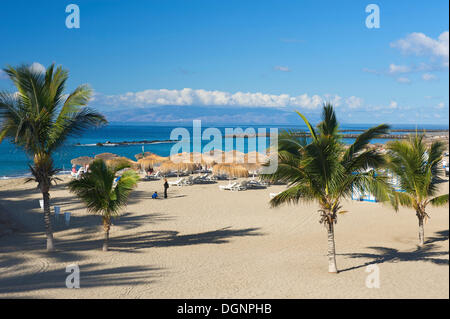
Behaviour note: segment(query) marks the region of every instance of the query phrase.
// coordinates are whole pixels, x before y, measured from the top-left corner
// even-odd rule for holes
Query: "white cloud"
[[[278,71],[286,72],[290,72],[291,71],[289,67],[285,66],[275,66],[274,69]]]
[[[37,72],[44,73],[46,70],[46,68],[41,64],[37,62],[35,62],[30,65],[30,70]]]
[[[407,55],[428,56],[434,59],[439,59],[443,66],[448,68],[449,64],[449,31],[445,31],[436,39],[431,38],[422,33],[415,32],[408,35],[404,38],[391,43],[391,47],[398,48],[402,53]]]
[[[254,93],[248,92],[240,92],[232,93],[221,91],[210,91],[199,89],[184,88],[183,90],[153,89],[137,92],[130,92],[118,95],[104,95],[100,93],[95,93],[92,102],[98,105],[111,106],[140,107],[169,105],[186,106],[219,106],[242,107],[297,107],[307,109],[317,109],[326,101],[332,102],[335,106],[339,106],[343,98],[337,95],[323,95],[325,96],[303,94],[297,95],[281,94],[277,95],[258,92]],[[362,100],[353,96],[345,100],[349,106],[356,107]]]
[[[396,109],[398,107],[398,103],[395,101],[391,101],[388,107],[390,109]]]
[[[0,68],[0,79],[7,79],[7,77],[6,73],[2,70]]]
[[[411,82],[411,80],[409,78],[405,77],[400,77],[395,80],[399,83],[406,84],[412,83]]]
[[[392,74],[407,73],[411,72],[411,67],[403,65],[400,65],[390,64],[388,73]]]
[[[440,109],[443,109],[445,106],[444,102],[442,102],[438,103],[439,104],[435,107],[437,108]]]
[[[361,107],[363,103],[363,99],[360,98],[355,96],[351,96],[345,100],[346,104],[352,109],[355,109]]]
[[[430,73],[425,73],[422,75],[422,79],[425,81],[432,81],[437,79],[438,78],[434,75]]]

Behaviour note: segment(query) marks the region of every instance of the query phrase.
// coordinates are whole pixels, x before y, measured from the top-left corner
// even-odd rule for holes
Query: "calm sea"
[[[81,137],[75,138],[70,138],[54,155],[55,166],[63,170],[69,170],[71,167],[70,160],[76,157],[83,156],[94,156],[99,153],[110,152],[136,160],[134,155],[142,152],[143,145],[102,146],[102,147],[96,146],[96,143],[130,141],[155,140],[166,140],[170,139],[171,132],[177,126],[126,125],[111,124],[99,129],[86,131]],[[29,176],[28,164],[31,163],[31,159],[26,155],[22,149],[16,147],[8,141],[4,140],[0,145],[0,179],[23,176]],[[175,143],[144,144],[144,151],[152,152],[162,156],[168,156]],[[349,124],[340,126],[343,129],[366,129],[372,125],[363,125]],[[225,139],[222,139],[222,149],[226,151],[233,149],[235,146],[235,141],[232,143],[226,143]],[[446,126],[432,125],[424,125],[419,129],[449,129]],[[415,129],[416,125],[396,125],[392,128],[403,129]],[[239,126],[244,129],[251,127],[256,130],[259,128],[267,128],[276,126]],[[305,127],[297,126],[288,126],[290,127],[278,126],[279,130],[288,128],[297,129],[305,129]],[[249,146],[246,141],[245,148],[245,152],[259,150]],[[225,128],[229,127],[236,128],[229,125],[225,126],[215,126],[224,134]],[[192,126],[186,126],[186,128],[192,136]],[[375,140],[372,142],[384,142],[387,140]],[[206,144],[210,141],[202,141],[202,145]],[[225,147],[226,144],[234,146],[229,147]],[[351,139],[344,142],[350,143]],[[203,131],[207,127],[202,127]]]

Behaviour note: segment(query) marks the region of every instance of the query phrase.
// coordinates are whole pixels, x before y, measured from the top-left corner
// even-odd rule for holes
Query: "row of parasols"
[[[187,172],[191,173],[201,169],[210,169],[216,175],[226,175],[232,177],[247,177],[252,174],[257,174],[264,163],[268,161],[268,156],[262,153],[256,152],[243,153],[235,150],[227,152],[216,150],[204,153],[181,153],[173,155],[169,157],[165,157],[149,152],[140,153],[135,155],[137,162],[128,158],[111,153],[104,153],[96,155],[94,158],[87,156],[79,157],[71,160],[72,165],[86,166],[96,159],[102,159],[108,166],[112,167],[124,164],[129,164],[132,169],[146,171],[151,169],[166,174],[170,172]]]

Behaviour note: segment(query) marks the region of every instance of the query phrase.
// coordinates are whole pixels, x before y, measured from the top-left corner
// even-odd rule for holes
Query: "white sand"
[[[217,184],[169,188],[169,200],[151,200],[150,196],[154,190],[162,191],[162,181],[140,182],[121,218],[116,220],[111,232],[110,252],[101,252],[103,235],[99,217],[88,215],[80,201],[68,192],[64,184],[59,185],[51,191],[52,205],[60,205],[63,211],[72,211],[72,222],[67,228],[62,220],[54,225],[57,252],[46,253],[43,220],[38,201],[40,194],[33,183],[23,185],[23,179],[0,181],[0,204],[13,216],[16,230],[19,226],[22,231],[0,236],[0,297],[69,298],[449,298],[449,243],[448,239],[449,221],[448,208],[429,208],[431,218],[425,226],[427,245],[421,249],[417,248],[417,218],[412,210],[402,209],[397,214],[390,208],[377,203],[347,202],[345,206],[349,213],[340,217],[336,229],[337,264],[341,272],[337,275],[327,273],[326,230],[319,223],[315,205],[288,206],[276,209],[268,208],[269,193],[281,191],[285,186],[272,186],[267,189],[238,192],[220,191]],[[66,289],[66,265],[78,263],[81,273],[81,289]],[[380,272],[380,288],[366,288],[366,265],[375,262]],[[448,192],[448,181],[442,185],[442,192]],[[7,217],[3,208],[3,221]]]

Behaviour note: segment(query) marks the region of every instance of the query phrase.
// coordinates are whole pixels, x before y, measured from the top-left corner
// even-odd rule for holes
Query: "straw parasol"
[[[116,154],[110,153],[103,153],[95,155],[95,159],[109,160],[110,159],[120,157]]]
[[[137,169],[138,165],[138,163],[133,161],[132,160],[125,157],[121,157],[117,156],[118,157],[115,157],[104,160],[106,165],[109,167],[113,168],[124,165],[128,165],[133,169]]]
[[[82,157],[78,157],[71,160],[71,164],[73,165],[84,166],[92,163],[94,159],[88,156],[80,156]]]
[[[224,152],[220,150],[210,150],[212,151],[202,153],[202,163],[203,163],[208,167],[210,167],[218,163],[222,163],[223,161],[223,156]]]
[[[224,174],[231,177],[248,177],[249,173],[247,168],[240,164],[226,163],[222,164],[218,164],[214,165],[213,169],[213,173],[216,175],[220,174]]]
[[[194,163],[190,162],[184,162],[176,163],[170,160],[164,162],[156,169],[163,173],[166,173],[172,171],[180,172],[185,171],[189,171],[191,172],[199,168],[199,164]]]
[[[170,160],[175,163],[181,163],[179,162],[190,163],[195,163],[199,164],[202,160],[202,154],[197,152],[190,152],[192,153],[187,152],[183,152],[183,153],[174,154],[170,155]]]
[[[139,153],[135,155],[135,157],[137,160],[145,158],[165,158],[163,157],[162,157],[154,153],[150,152],[145,152],[143,153]]]
[[[231,150],[233,151],[224,152],[223,155],[223,159],[222,157],[223,162],[221,163],[243,163],[244,161],[245,154],[241,152],[236,150]]]
[[[254,151],[247,153],[244,157],[245,163],[264,163],[268,160],[268,156],[262,153],[260,153],[256,151]]]
[[[151,153],[151,154],[143,158],[139,159],[137,163],[141,169],[145,169],[146,170],[155,166],[157,166],[160,164],[169,160],[168,157],[164,157]]]

